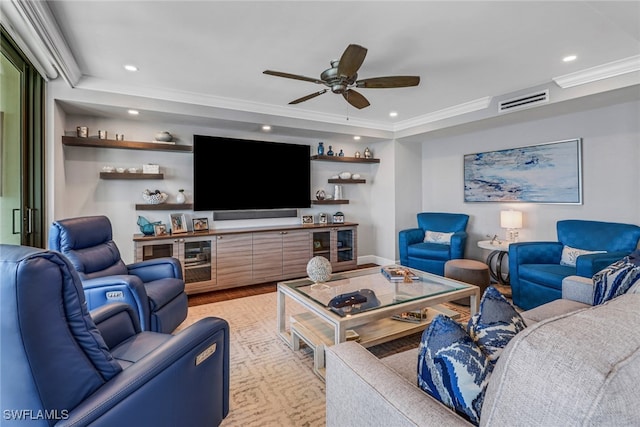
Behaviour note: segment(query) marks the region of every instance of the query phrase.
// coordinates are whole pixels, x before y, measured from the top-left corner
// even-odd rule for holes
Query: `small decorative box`
[[[159,173],[159,165],[157,164],[143,164],[143,173],[155,174]]]
[[[336,212],[333,216],[333,223],[344,223],[344,214],[341,212]]]

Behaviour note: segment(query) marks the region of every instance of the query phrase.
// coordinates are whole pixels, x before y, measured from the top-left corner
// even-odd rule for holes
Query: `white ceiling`
[[[640,55],[640,1],[584,1],[286,1],[148,1],[53,0],[48,3],[82,75],[76,87],[154,97],[233,110],[262,113],[268,116],[312,118],[322,121],[348,120],[374,128],[392,129],[402,123],[419,122],[421,117],[488,97],[496,97],[546,84],[556,87],[553,78]],[[419,87],[394,89],[358,89],[372,105],[359,111],[347,104],[340,94],[328,93],[292,107],[286,103],[325,87],[313,83],[263,75],[262,70],[269,69],[317,78],[352,42],[369,48],[358,78],[394,75],[420,75]],[[123,64],[135,64],[140,70],[134,74],[123,70]],[[573,54],[578,58],[567,64],[561,58]],[[389,117],[390,110],[399,112],[396,118]]]

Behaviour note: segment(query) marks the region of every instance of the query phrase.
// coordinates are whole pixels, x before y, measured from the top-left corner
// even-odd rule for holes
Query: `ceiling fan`
[[[320,79],[265,69],[264,74],[310,82],[327,86],[334,93],[341,94],[347,102],[356,108],[361,109],[370,105],[369,101],[361,94],[352,88],[396,88],[416,86],[420,83],[420,76],[393,76],[379,77],[357,80],[357,72],[361,66],[367,53],[367,49],[357,44],[350,44],[345,50],[339,60],[330,61],[331,67],[321,73]],[[289,102],[289,104],[297,104],[311,99],[326,93],[329,89],[323,89]]]

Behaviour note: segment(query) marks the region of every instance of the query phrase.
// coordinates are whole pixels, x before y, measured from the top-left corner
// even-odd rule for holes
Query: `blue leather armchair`
[[[444,265],[448,260],[463,258],[467,236],[466,229],[469,217],[465,214],[428,212],[417,213],[418,228],[403,230],[399,232],[399,244],[400,264],[409,267],[443,276],[444,272]],[[424,242],[426,230],[444,233],[453,233],[448,244]]]
[[[0,331],[0,347],[2,363],[0,367],[0,397],[3,413],[2,425],[57,426],[217,426],[229,412],[229,325],[225,320],[211,317],[202,319],[174,335],[140,330],[137,315],[127,303],[106,304],[90,314],[87,308],[82,285],[75,269],[66,257],[58,252],[20,246],[0,245],[0,300],[2,304]]]
[[[180,262],[171,256],[125,265],[120,256],[120,252],[112,238],[112,226],[107,216],[87,216],[56,221],[51,226],[49,237],[49,248],[61,252],[71,261],[82,281],[89,311],[111,302],[124,302],[130,304],[138,314],[142,330],[170,333],[187,317],[188,303]]]
[[[510,281],[514,303],[525,311],[562,297],[562,281],[566,276],[576,275],[590,278],[597,272],[634,251],[640,238],[640,226],[629,224],[581,220],[564,220],[556,222],[558,241],[512,243],[509,247],[509,263]],[[562,253],[565,246],[577,249],[603,252],[580,255],[576,259],[575,266],[561,264]]]

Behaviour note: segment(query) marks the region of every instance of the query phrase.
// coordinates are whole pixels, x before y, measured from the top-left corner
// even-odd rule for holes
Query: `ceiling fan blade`
[[[263,71],[263,75],[264,74],[281,77],[299,80],[311,82],[314,83],[323,84],[325,83],[321,80],[314,78],[299,75],[270,70],[267,70]]]
[[[289,102],[289,104],[297,104],[306,101],[323,94],[328,91],[326,90],[328,89],[323,89],[323,90],[313,93]]]
[[[350,77],[356,74],[363,62],[367,53],[367,49],[359,45],[354,44],[350,44],[343,53],[339,61],[337,72],[338,76],[346,77]]]
[[[361,88],[395,88],[417,86],[420,81],[420,76],[389,76],[387,77],[381,77],[364,79],[356,81],[356,87]]]
[[[370,105],[369,101],[361,94],[354,90],[350,89],[344,92],[343,91],[343,96],[347,102],[356,108],[362,109]]]

